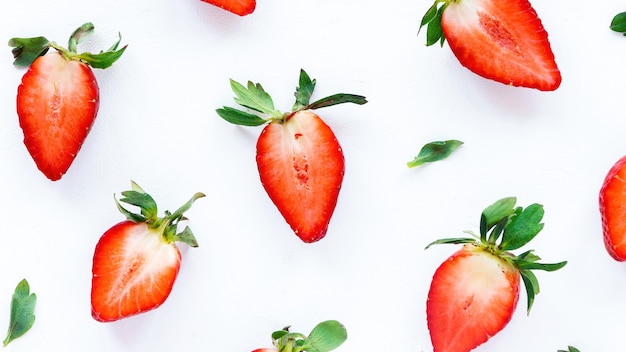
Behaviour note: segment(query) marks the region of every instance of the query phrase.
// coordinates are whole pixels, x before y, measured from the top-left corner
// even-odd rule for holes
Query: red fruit
[[[277,352],[278,350],[274,348],[262,348],[254,350],[251,352]]]
[[[121,56],[125,48],[117,50],[117,42],[109,51],[94,55],[88,53],[76,54],[76,44],[93,32],[93,25],[89,23],[77,29],[71,37],[69,51],[42,37],[32,38],[14,38],[10,40],[16,60],[14,64],[20,66],[30,66],[18,88],[16,105],[19,122],[24,134],[24,143],[40,171],[51,180],[57,181],[66,173],[79,151],[95,120],[99,106],[99,88],[91,67],[100,68],[108,67]],[[51,46],[58,51],[46,53]]]
[[[431,45],[438,41],[442,44],[446,39],[451,49],[461,64],[480,76],[509,85],[533,88],[545,91],[557,90],[561,82],[561,76],[548,40],[548,35],[541,22],[528,0],[445,0],[441,6],[437,0],[422,20],[422,26],[426,24],[436,26],[440,25],[440,31],[428,30],[436,35],[428,34],[427,44]]]
[[[344,174],[344,158],[341,147],[331,129],[312,111],[298,111],[289,116],[282,122],[272,122],[265,127],[258,140],[256,158],[261,182],[269,196],[292,229],[303,241],[309,243],[317,241],[325,235],[336,205]]]
[[[438,268],[433,277],[427,301],[428,326],[435,351],[468,351],[485,342],[505,327],[513,316],[519,297],[520,274],[513,265],[475,245],[468,244],[451,256]],[[453,324],[449,319],[454,319]]]
[[[427,300],[427,321],[434,352],[467,352],[484,343],[504,328],[510,321],[516,308],[519,297],[520,279],[523,279],[528,297],[527,312],[531,309],[535,296],[539,291],[539,284],[532,270],[554,271],[563,267],[567,262],[551,264],[538,263],[539,257],[529,250],[519,255],[515,255],[509,251],[522,247],[535,237],[542,228],[543,208],[537,204],[533,204],[525,209],[515,206],[516,198],[503,198],[485,209],[481,216],[480,235],[473,238],[454,238],[438,240],[430,244],[465,244],[462,248],[452,255],[438,267],[433,276]]]
[[[257,142],[256,160],[261,181],[270,198],[298,237],[306,243],[311,243],[319,240],[325,236],[336,205],[344,174],[344,158],[342,150],[332,130],[311,110],[347,102],[359,104],[366,104],[365,97],[348,94],[338,94],[309,103],[316,82],[301,69],[299,85],[296,92],[296,102],[291,112],[283,113],[275,109],[271,98],[263,89],[261,85],[248,82],[247,88],[231,79],[231,86],[236,95],[235,101],[241,105],[258,113],[262,116],[228,107],[216,110],[219,115],[230,123],[248,126],[258,126],[268,123],[263,130]]]
[[[256,0],[201,0],[203,1],[224,9],[240,16],[244,16],[250,14],[255,11],[256,4]]]
[[[93,258],[91,299],[92,317],[97,321],[110,322],[154,309],[160,306],[169,296],[180,268],[181,254],[175,242],[183,242],[193,247],[198,247],[195,238],[188,227],[180,233],[176,234],[178,222],[185,219],[183,214],[196,199],[205,196],[201,193],[194,194],[191,200],[172,214],[167,213],[163,218],[157,217],[157,210],[155,201],[133,182],[133,190],[121,193],[126,197],[119,201],[141,207],[141,214],[131,213],[117,203],[119,209],[129,220],[118,223],[105,232],[97,243]]]
[[[626,155],[614,164],[607,174],[601,187],[599,198],[599,206],[603,231],[605,247],[611,257],[618,261],[626,261]]]

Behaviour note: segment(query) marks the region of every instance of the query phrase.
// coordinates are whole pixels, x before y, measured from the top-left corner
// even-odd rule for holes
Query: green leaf
[[[565,350],[559,350],[556,352],[581,352],[578,349],[572,346],[568,346],[568,350],[567,351]]]
[[[347,340],[347,332],[344,326],[336,320],[328,320],[317,325],[305,340],[303,346],[307,346],[307,352],[326,352],[331,351],[337,348]]]
[[[626,12],[622,12],[614,16],[612,20],[610,25],[610,29],[616,32],[622,33],[626,36]]]
[[[142,215],[147,219],[156,219],[158,216],[158,212],[157,205],[155,201],[149,194],[132,190],[122,192],[123,198],[120,198],[120,202],[126,203],[132,205],[139,207]]]
[[[536,277],[532,271],[528,270],[520,270],[521,277],[524,283],[527,295],[527,314],[529,314],[531,309],[534,302],[535,297],[539,292],[539,283]]]
[[[303,109],[309,105],[310,99],[314,90],[316,84],[316,80],[312,80],[306,72],[301,68],[299,80],[299,85],[296,89],[295,95],[296,101],[291,111],[298,111]]]
[[[38,37],[28,38],[13,38],[9,40],[9,46],[13,47],[12,52],[14,59],[13,65],[21,67],[28,67],[40,56],[45,55],[50,47],[50,42],[43,35]]]
[[[249,113],[233,108],[224,106],[223,108],[216,110],[218,115],[228,122],[238,125],[249,126],[260,126],[268,121],[254,114]]]
[[[503,219],[508,217],[513,214],[515,210],[514,207],[517,201],[515,197],[507,197],[501,199],[484,209],[481,216],[485,216],[486,230],[487,231],[489,230]]]
[[[230,81],[232,89],[236,96],[235,98],[235,102],[247,108],[276,117],[283,115],[279,111],[275,110],[273,101],[269,94],[265,91],[260,83],[255,84],[250,81],[249,80],[246,88],[241,84],[231,79]]]
[[[411,168],[419,166],[428,163],[442,160],[446,158],[460,146],[464,143],[457,140],[447,140],[445,141],[437,141],[428,143],[422,147],[420,151],[416,157],[411,161],[406,164]]]
[[[420,31],[423,26],[427,26],[426,39],[426,45],[430,46],[438,42],[440,42],[441,47],[445,41],[445,36],[444,36],[441,24],[442,18],[443,13],[447,5],[447,2],[441,4],[442,0],[435,0],[434,4],[429,8],[423,17],[420,24]]]
[[[331,106],[339,104],[348,103],[352,103],[360,105],[367,103],[367,99],[363,96],[350,94],[339,93],[328,97],[323,98],[312,103],[303,108],[306,109],[312,109],[312,110]]]
[[[532,261],[520,260],[515,260],[515,266],[520,270],[541,270],[550,272],[558,270],[564,267],[567,263],[567,261],[563,261],[558,263],[540,263]]]
[[[184,243],[190,246],[191,247],[195,248],[199,247],[199,245],[196,238],[189,227],[190,226],[186,226],[183,231],[176,235],[174,239],[176,241]]]
[[[11,304],[10,322],[6,338],[3,342],[4,346],[6,346],[15,339],[25,334],[32,326],[35,319],[34,312],[36,301],[36,297],[35,293],[30,293],[30,288],[26,279],[19,282],[12,297]]]
[[[541,221],[543,217],[544,213],[543,207],[538,204],[532,204],[524,209],[518,214],[512,217],[508,225],[506,226],[500,247],[504,250],[512,250],[520,248],[529,242],[543,229],[544,225]]]

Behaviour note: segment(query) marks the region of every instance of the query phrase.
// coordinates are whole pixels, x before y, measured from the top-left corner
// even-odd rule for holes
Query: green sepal
[[[462,244],[475,243],[477,242],[475,238],[460,237],[458,238],[449,238],[439,239],[435,241],[432,242],[425,247],[425,249],[427,249],[434,245],[445,244]]]
[[[26,279],[22,279],[18,284],[15,289],[11,302],[10,321],[7,335],[2,344],[6,346],[15,339],[22,336],[31,328],[34,323],[35,319],[34,311],[37,299],[36,294],[30,292],[30,287]]]
[[[303,109],[309,109],[313,110],[331,106],[346,103],[352,103],[360,105],[367,103],[367,99],[363,96],[351,94],[340,93],[334,95],[323,98],[312,103],[304,107]]]
[[[506,218],[501,219],[498,223],[497,222],[489,234],[489,236],[486,242],[492,245],[496,245],[497,242],[500,237],[505,230],[506,227],[509,221],[509,218],[504,217]]]
[[[515,212],[516,197],[505,197],[495,202],[483,210],[481,217],[481,223],[480,227],[481,233],[481,238],[486,237],[486,235],[489,230],[503,219],[507,218]]]
[[[329,320],[316,325],[304,342],[302,346],[307,346],[307,352],[326,352],[331,351],[337,348],[347,340],[347,332],[344,326],[336,320]]]
[[[36,58],[43,55],[52,47],[64,55],[69,60],[78,60],[94,68],[100,69],[104,69],[109,67],[120,58],[125,51],[127,46],[118,49],[121,38],[121,34],[115,43],[106,51],[94,54],[88,52],[80,53],[77,52],[77,45],[92,34],[94,30],[93,24],[88,22],[76,29],[72,34],[68,42],[68,48],[64,48],[53,41],[48,41],[45,37],[22,38],[13,38],[9,41],[9,45],[13,47],[12,51],[15,59],[14,65],[23,67],[30,66]]]
[[[8,45],[13,47],[12,52],[14,59],[13,65],[21,67],[29,67],[38,57],[46,54],[50,47],[50,43],[48,39],[42,36],[29,38],[10,38]]]
[[[296,101],[291,111],[297,111],[305,109],[309,105],[311,96],[312,96],[316,83],[316,79],[311,79],[309,75],[301,68],[299,79],[299,85],[296,89],[296,91],[294,94],[296,98]]]
[[[254,83],[248,80],[247,87],[231,79],[230,81],[231,87],[236,96],[234,99],[237,104],[261,113],[276,117],[283,114],[279,111],[275,110],[272,98],[264,89],[260,83]]]
[[[91,22],[87,22],[75,30],[70,37],[68,41],[68,50],[72,53],[77,53],[77,45],[81,43],[85,39],[92,35],[94,31],[95,27]]]
[[[616,32],[622,33],[626,36],[626,12],[622,12],[614,16],[612,20],[610,25],[610,29]]]
[[[438,42],[443,46],[445,39],[442,28],[441,24],[443,12],[447,6],[447,1],[442,4],[442,0],[435,0],[434,4],[428,9],[426,13],[423,17],[420,24],[420,31],[423,26],[427,26],[426,41],[426,45],[430,46]]]
[[[448,140],[444,141],[437,141],[428,143],[423,146],[416,157],[411,161],[406,164],[410,168],[420,166],[424,164],[438,161],[442,160],[446,158],[460,146],[464,143],[462,141],[454,140]]]
[[[281,330],[274,331],[271,336],[272,340],[278,340],[282,338],[289,333],[289,328],[291,327],[286,327]]]
[[[568,346],[568,350],[567,351],[565,350],[559,350],[556,352],[581,352],[578,349],[572,346]]]
[[[216,110],[217,114],[225,120],[229,122],[237,125],[250,126],[259,126],[266,123],[268,121],[256,115],[249,113],[230,107],[224,106],[224,107]]]
[[[535,299],[535,297],[539,292],[539,284],[538,280],[532,271],[528,270],[520,270],[520,274],[522,278],[526,290],[527,298],[527,314],[529,314]]]
[[[184,243],[192,247],[198,247],[198,243],[194,235],[188,226],[181,232],[177,234],[177,227],[179,222],[188,219],[183,214],[190,209],[196,200],[205,196],[205,194],[200,192],[195,193],[190,199],[173,213],[166,210],[163,217],[159,217],[157,205],[153,198],[148,194],[135,182],[131,181],[131,190],[122,192],[122,197],[119,201],[115,198],[115,202],[120,212],[129,220],[138,223],[146,223],[150,228],[159,229],[165,241],[169,243],[176,241]],[[141,214],[133,213],[122,206],[121,202],[138,207]]]
[[[529,242],[543,229],[544,225],[541,221],[543,217],[544,213],[543,207],[538,204],[531,204],[531,205],[522,210],[521,208],[516,209],[516,215],[511,217],[510,221],[506,226],[500,247],[504,250],[512,250],[520,248]]]

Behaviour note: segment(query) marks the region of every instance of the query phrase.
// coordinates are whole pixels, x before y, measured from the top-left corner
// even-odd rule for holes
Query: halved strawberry
[[[436,0],[421,21],[421,27],[427,24],[427,46],[439,42],[442,46],[446,39],[451,49],[461,64],[478,75],[509,85],[527,87],[545,91],[552,91],[560,86],[561,76],[548,40],[548,35],[536,13],[528,0]]]
[[[40,171],[52,181],[59,180],[67,171],[74,160],[91,128],[98,112],[99,104],[99,88],[91,67],[104,69],[110,66],[122,55],[126,47],[117,50],[121,38],[107,51],[96,54],[86,53],[79,54],[76,50],[78,43],[93,33],[94,27],[92,23],[86,23],[75,31],[70,37],[68,49],[63,48],[43,37],[25,38],[12,38],[8,44],[14,47],[13,52],[15,57],[14,66],[30,66],[18,88],[16,105],[19,122],[24,134],[24,143]],[[55,48],[55,52],[48,52],[48,48]]]
[[[267,123],[257,142],[257,154],[256,159],[261,182],[269,196],[287,222],[302,241],[309,243],[317,241],[324,237],[336,205],[344,174],[344,158],[342,150],[332,130],[312,110],[342,103],[366,104],[366,99],[361,96],[346,94],[338,94],[309,103],[316,83],[301,69],[300,84],[296,92],[296,102],[291,112],[283,113],[275,109],[271,98],[259,84],[248,83],[247,88],[231,79],[231,86],[236,95],[235,102],[260,114],[253,114],[232,108],[226,107],[217,110],[218,115],[234,124],[249,126],[259,126]]]
[[[255,11],[256,4],[256,0],[201,0],[203,1],[224,9],[240,16],[244,16],[250,14]]]
[[[600,189],[599,198],[599,206],[604,238],[604,243],[607,251],[611,257],[618,261],[626,261],[626,155],[617,161],[611,168],[607,174]]]
[[[433,276],[427,300],[427,318],[431,339],[435,352],[467,352],[482,344],[503,329],[510,321],[516,308],[519,297],[520,277],[525,285],[528,299],[527,312],[529,313],[535,297],[539,292],[539,284],[532,270],[556,271],[566,265],[566,261],[553,264],[539,263],[540,258],[530,250],[516,256],[509,251],[521,248],[536,236],[542,230],[543,207],[535,203],[525,208],[515,207],[516,199],[511,197],[501,199],[484,210],[481,216],[480,227],[480,235],[473,238],[450,238],[435,241],[429,245],[449,243],[465,245],[439,266]]]
[[[185,204],[173,213],[167,212],[164,217],[158,217],[156,204],[152,197],[144,192],[136,183],[132,182],[132,190],[123,192],[120,201],[141,208],[140,214],[130,213],[116,200],[117,208],[129,219],[113,226],[103,234],[96,246],[93,258],[91,299],[92,317],[97,321],[110,322],[154,309],[161,305],[169,296],[180,268],[181,254],[175,242],[182,242],[192,247],[198,247],[197,241],[188,226],[181,232],[177,234],[177,226],[179,222],[186,219],[183,215],[198,198],[204,197],[203,193],[197,193]]]

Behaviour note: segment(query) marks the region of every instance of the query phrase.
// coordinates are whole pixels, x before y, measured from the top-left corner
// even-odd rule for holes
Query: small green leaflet
[[[10,322],[6,338],[3,342],[4,346],[6,346],[15,339],[25,334],[32,326],[35,319],[34,312],[36,301],[36,297],[35,293],[30,293],[30,288],[26,279],[19,282],[12,297],[11,304]]]
[[[423,26],[427,26],[427,35],[426,45],[430,46],[438,42],[439,42],[440,46],[443,46],[445,39],[441,25],[442,17],[444,11],[448,3],[441,4],[441,0],[435,0],[434,4],[431,6],[423,17],[420,24],[420,31]]]
[[[343,325],[337,321],[333,320],[329,320],[321,323],[316,326],[305,340],[304,346],[311,346],[305,351],[310,352],[326,352],[331,351],[337,348],[347,340],[347,332]]]
[[[428,163],[442,160],[446,158],[460,146],[464,143],[457,140],[447,140],[445,141],[437,141],[428,143],[422,147],[418,155],[411,161],[406,164],[410,168],[416,167]]]
[[[622,33],[626,36],[626,12],[622,12],[614,16],[612,20],[610,25],[610,29],[616,32]]]

